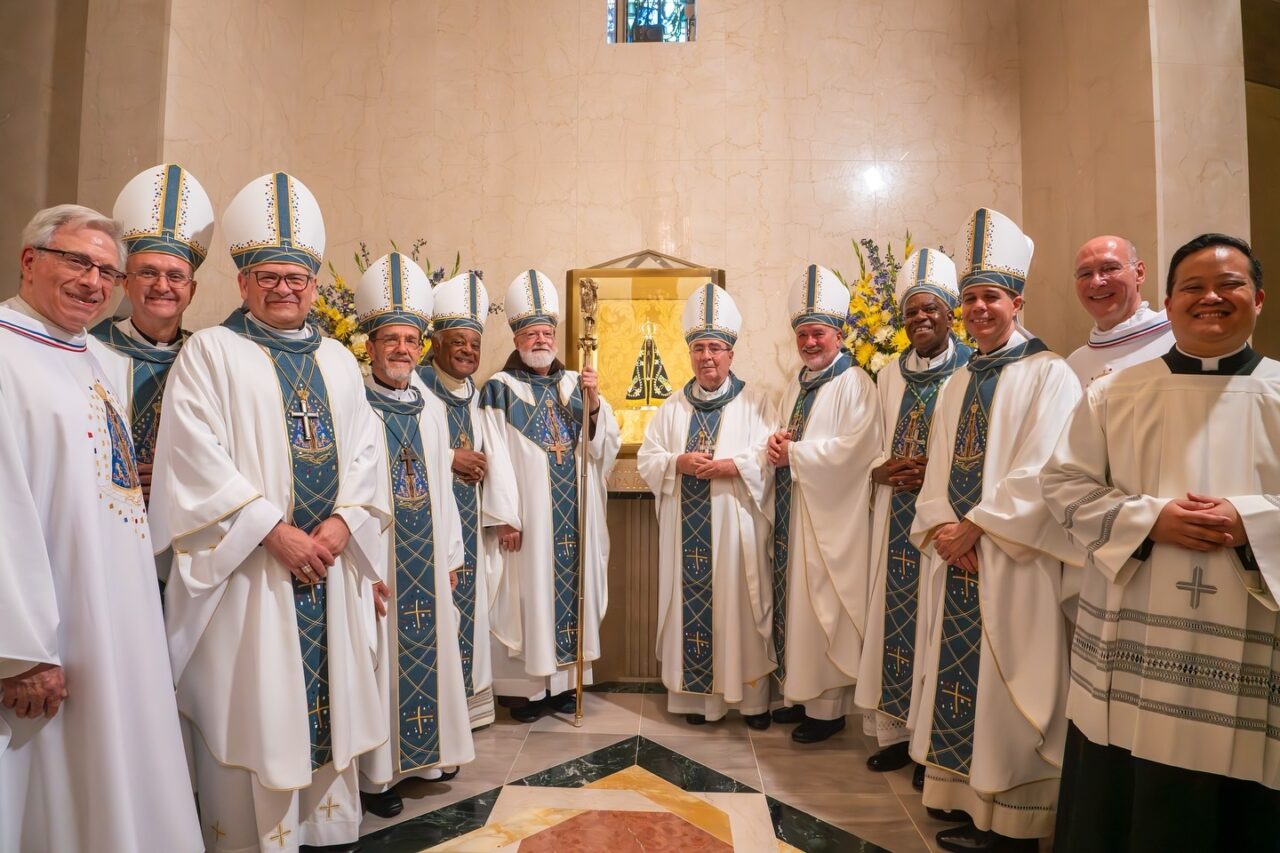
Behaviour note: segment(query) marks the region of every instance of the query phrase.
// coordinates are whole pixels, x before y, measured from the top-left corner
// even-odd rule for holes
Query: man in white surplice
[[[620,448],[619,430],[611,408],[599,393],[595,369],[586,366],[580,374],[566,369],[556,356],[555,333],[559,318],[559,297],[548,276],[530,269],[514,278],[505,297],[505,314],[514,333],[516,351],[481,390],[480,411],[489,457],[505,457],[490,465],[485,499],[513,508],[521,526],[501,525],[486,532],[487,557],[501,581],[492,591],[491,627],[494,637],[494,690],[500,696],[526,697],[530,703],[512,709],[513,719],[530,723],[549,710],[572,712],[579,628],[588,679],[591,661],[600,657],[599,626],[607,604],[608,533],[605,516],[607,478]],[[579,498],[586,502],[586,537],[579,536]],[[587,475],[586,495],[579,495],[579,472],[585,463]],[[589,413],[589,436],[580,436],[584,405]],[[579,580],[584,598],[582,626],[578,625]],[[588,549],[580,554],[583,537]]]
[[[1068,365],[1017,323],[1033,245],[1013,222],[995,210],[978,209],[968,221],[960,282],[962,319],[978,348],[964,369],[955,372],[940,391],[929,438],[928,461],[910,538],[929,562],[921,577],[924,625],[916,652],[916,690],[908,722],[913,760],[926,765],[923,801],[934,816],[964,822],[937,834],[938,845],[947,850],[1036,850],[1037,839],[1051,833],[1065,731],[1066,658],[1065,621],[1060,610],[1062,555],[1079,558],[1041,500],[1038,475],[1081,391]]]
[[[1123,237],[1103,235],[1091,239],[1081,246],[1075,257],[1074,280],[1078,299],[1095,324],[1086,343],[1068,355],[1067,361],[1085,389],[1097,378],[1162,355],[1173,345],[1173,338],[1165,311],[1152,311],[1142,297],[1146,268],[1133,243]]]
[[[366,396],[378,417],[383,439],[378,445],[380,467],[390,492],[394,521],[385,531],[386,578],[374,585],[381,638],[378,674],[382,700],[389,709],[390,737],[385,744],[360,758],[362,803],[368,812],[387,819],[401,813],[404,803],[393,787],[410,776],[431,781],[454,778],[458,765],[475,759],[459,648],[458,617],[451,591],[463,562],[462,534],[451,484],[448,424],[437,409],[426,410],[427,392],[414,373],[430,325],[432,290],[429,278],[409,257],[395,251],[369,265],[356,287],[355,300],[359,329],[366,334],[372,374],[366,378]]]
[[[1045,502],[1087,555],[1072,653],[1067,746],[1054,848],[1063,851],[1126,850],[1276,850],[1280,793],[1280,478],[1280,365],[1247,345],[1263,303],[1261,270],[1247,242],[1223,235],[1206,233],[1175,251],[1169,266],[1165,304],[1177,344],[1161,356],[1093,382],[1041,474]]]
[[[123,404],[87,345],[85,328],[123,277],[124,252],[117,224],[89,208],[65,205],[38,212],[23,232],[19,295],[0,305],[0,479],[5,483],[0,542],[0,850],[124,853],[145,850],[197,851],[202,847],[174,700],[143,498]]]
[[[500,524],[519,525],[514,502],[486,498],[489,467],[509,464],[506,455],[489,457],[480,425],[478,389],[472,377],[479,367],[485,323],[489,313],[489,297],[478,272],[471,270],[439,284],[433,292],[431,349],[427,361],[417,369],[418,378],[426,388],[425,405],[446,431],[451,449],[452,492],[461,520],[465,556],[453,597],[459,612],[459,642],[472,729],[495,721],[489,613],[490,591],[498,586],[484,547],[484,528]],[[509,469],[494,474],[492,480],[511,483]]]
[[[854,700],[869,712],[864,716],[864,733],[876,738],[881,749],[867,759],[868,768],[877,772],[893,771],[910,764],[908,720],[920,623],[919,584],[923,559],[909,539],[918,494],[926,470],[929,431],[940,388],[950,375],[967,363],[972,350],[952,334],[952,315],[959,302],[955,265],[951,259],[936,249],[921,248],[904,261],[896,285],[896,302],[911,346],[878,373],[876,382],[882,420],[883,450],[870,474],[875,490],[871,545],[874,560],[866,635]],[[916,776],[923,785],[923,768],[917,764]]]
[[[805,366],[788,385],[775,423],[782,426],[767,442],[766,456],[775,469],[775,510],[772,570],[774,638],[778,680],[784,707],[774,710],[774,722],[799,722],[791,739],[802,744],[824,741],[845,727],[845,715],[853,711],[853,688],[858,672],[867,611],[871,482],[867,475],[882,446],[879,406],[874,385],[843,348],[841,336],[850,300],[849,291],[831,270],[812,264],[790,289],[788,309],[798,352]]]
[[[321,336],[307,320],[324,246],[324,225],[316,200],[301,182],[280,171],[259,177],[236,195],[222,218],[246,307],[235,310],[221,325],[199,331],[186,342],[168,378],[157,451],[151,515],[156,549],[173,546],[174,557],[165,596],[169,643],[180,710],[192,723],[202,827],[208,850],[297,849],[299,845],[355,845],[360,821],[355,758],[387,740],[387,709],[378,699],[372,601],[360,593],[385,573],[385,541],[379,534],[390,518],[376,444],[381,439],[356,360],[339,342]]]
[[[659,527],[659,608],[656,649],[668,695],[668,709],[696,725],[723,718],[729,709],[737,710],[752,729],[769,727],[769,675],[775,667],[771,645],[772,611],[770,571],[771,482],[758,450],[772,432],[772,415],[763,397],[752,391],[730,370],[742,316],[726,290],[709,283],[689,297],[682,317],[694,378],[664,403],[649,424],[637,458],[638,470],[655,495]]]

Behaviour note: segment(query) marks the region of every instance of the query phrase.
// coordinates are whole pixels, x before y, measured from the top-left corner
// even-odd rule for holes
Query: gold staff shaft
[[[577,636],[575,687],[576,700],[574,726],[579,728],[583,722],[584,700],[583,694],[585,667],[584,640],[585,632],[585,571],[588,552],[587,500],[587,479],[590,432],[590,402],[584,391],[581,431],[579,438],[580,458],[578,500],[578,539]],[[596,283],[590,279],[580,281],[580,291],[583,320],[583,333],[579,341],[582,368],[595,367],[597,340],[595,333],[596,311]]]

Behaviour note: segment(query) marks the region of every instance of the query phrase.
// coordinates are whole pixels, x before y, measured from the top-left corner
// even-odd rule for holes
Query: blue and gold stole
[[[681,515],[683,648],[682,687],[683,692],[707,695],[713,693],[713,602],[711,481],[681,474],[680,511]],[[722,409],[741,393],[746,384],[730,373],[728,390],[714,399],[702,400],[694,395],[695,380],[691,379],[684,387],[684,396],[693,409],[688,428],[684,452],[714,454],[720,429]]]
[[[221,324],[260,346],[273,363],[280,388],[292,467],[292,503],[287,521],[308,534],[333,513],[339,489],[339,468],[335,430],[324,380],[314,355],[322,339],[313,327],[311,337],[298,341],[274,334],[248,317],[247,309],[238,308]],[[330,722],[326,602],[328,589],[324,579],[308,585],[290,574],[303,665],[310,732],[312,768],[316,769],[333,760]]]
[[[927,762],[965,776],[969,774],[972,757],[982,631],[982,621],[979,596],[981,573],[972,573],[948,565],[942,611],[941,646]],[[957,518],[962,519],[982,498],[984,468],[990,409],[1003,367],[1048,349],[1040,340],[1034,338],[989,355],[972,355],[967,367],[970,372],[958,423],[948,486],[948,500]]]
[[[581,388],[575,386],[567,406],[561,403],[558,387],[564,371],[554,370],[546,376],[510,367],[503,371],[529,386],[536,402],[531,404],[522,399],[505,383],[491,379],[481,390],[479,406],[503,410],[508,423],[545,452],[550,483],[554,566],[555,637],[557,666],[565,666],[577,660],[577,584],[579,580],[578,491],[576,458],[583,408]],[[526,496],[531,502],[538,498]]]
[[[394,705],[398,711],[394,753],[399,773],[411,772],[440,763],[438,661],[434,538],[430,486],[426,468],[420,418],[425,402],[415,388],[413,401],[393,400],[367,387],[366,399],[383,420],[394,512],[394,572],[390,574],[395,611],[394,654],[396,673]]]
[[[474,694],[473,665],[475,644],[476,596],[476,573],[478,569],[478,547],[480,534],[479,515],[479,484],[466,481],[455,475],[452,479],[452,490],[460,516],[464,548],[464,563],[457,573],[458,581],[452,596],[460,614],[459,637],[465,692],[469,698]],[[468,380],[469,393],[464,397],[455,396],[442,384],[433,365],[428,364],[417,369],[418,376],[432,393],[445,404],[448,422],[450,446],[456,449],[473,450],[475,437],[470,405],[475,394],[474,385]],[[488,642],[487,637],[480,637],[480,642]]]
[[[917,493],[913,491],[893,492],[890,501],[882,657],[881,692],[878,711],[905,724],[908,714],[911,694],[917,612],[920,552],[910,543],[909,534],[914,519]],[[954,371],[969,361],[971,349],[955,341],[952,355],[940,366],[919,371],[910,370],[906,365],[911,348],[901,354],[898,362],[906,387],[900,405],[892,442],[892,456],[898,458],[926,456],[931,421],[938,393],[943,383]]]
[[[181,346],[171,350],[152,346],[136,340],[119,329],[109,318],[91,329],[91,334],[115,351],[131,360],[131,388],[117,390],[129,394],[131,434],[138,464],[153,464],[165,381]],[[189,335],[185,332],[180,332],[180,343]]]
[[[775,469],[775,507],[773,565],[773,635],[778,667],[775,674],[780,683],[785,681],[785,653],[788,563],[789,559],[789,532],[791,513],[792,489],[790,465]],[[795,400],[786,429],[792,442],[802,440],[813,403],[821,387],[853,366],[852,356],[846,351],[841,351],[827,368],[806,379],[804,369],[800,375],[800,390]]]

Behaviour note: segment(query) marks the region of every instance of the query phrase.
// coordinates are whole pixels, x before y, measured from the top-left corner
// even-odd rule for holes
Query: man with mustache
[[[784,706],[772,712],[774,722],[800,723],[790,736],[798,743],[821,742],[845,728],[845,715],[853,710],[853,686],[857,677],[865,625],[870,564],[867,544],[871,482],[865,475],[881,451],[881,424],[874,384],[843,347],[843,331],[851,298],[848,289],[831,270],[811,264],[791,289],[788,306],[797,349],[804,366],[785,391],[776,422],[785,425],[768,438],[765,455],[775,470],[775,509],[773,555],[773,629],[779,689]]]
[[[1165,305],[1177,344],[1159,357],[1092,383],[1041,474],[1045,503],[1087,555],[1072,650],[1067,742],[1054,849],[1062,851],[1177,850],[1181,851],[1276,850],[1280,798],[1280,656],[1280,459],[1280,364],[1255,352],[1248,344],[1263,305],[1262,268],[1247,242],[1224,234],[1202,234],[1176,250],[1169,264]]]
[[[441,417],[425,408],[427,392],[415,374],[432,311],[432,288],[427,275],[408,257],[396,251],[370,264],[355,289],[358,328],[366,334],[372,374],[366,379],[366,396],[382,426],[382,441],[378,443],[380,467],[390,487],[394,522],[384,533],[386,576],[373,587],[381,637],[379,648],[388,651],[378,668],[380,693],[390,712],[390,738],[384,745],[360,758],[362,802],[367,811],[385,819],[401,813],[404,804],[393,787],[410,776],[434,781],[455,776],[457,766],[474,759],[460,651],[458,621],[450,590],[463,563],[463,540],[457,509],[450,487],[448,428]]]
[[[875,559],[865,640],[855,698],[859,706],[870,710],[865,720],[882,749],[867,760],[868,767],[877,772],[893,771],[911,764],[907,723],[914,680],[916,643],[921,623],[918,607],[922,557],[909,538],[917,497],[926,469],[930,425],[941,386],[950,375],[967,363],[972,350],[952,335],[952,315],[959,302],[954,262],[939,250],[921,248],[903,263],[896,286],[898,306],[911,346],[879,372],[876,382],[885,443],[878,463],[870,471],[875,490],[871,544]],[[923,783],[923,766],[917,766],[917,774]]]
[[[668,398],[648,426],[637,460],[640,473],[655,495],[660,528],[658,650],[670,710],[696,725],[723,718],[730,709],[737,710],[751,729],[769,728],[769,675],[775,667],[771,645],[769,562],[770,483],[758,449],[770,435],[772,418],[764,399],[746,388],[730,368],[742,318],[735,303],[724,289],[708,282],[687,299],[682,320],[694,375],[681,394]]]
[[[85,329],[124,278],[125,251],[117,223],[86,207],[63,205],[38,212],[23,232],[19,295],[0,304],[0,476],[5,484],[0,542],[0,850],[105,851],[109,853],[143,850],[197,851],[202,848],[175,705],[144,504],[124,407],[88,346]]]
[[[927,626],[916,648],[917,691],[909,719],[912,759],[926,765],[923,802],[935,816],[964,822],[937,834],[937,845],[948,851],[1032,851],[1052,829],[1065,731],[1066,652],[1064,619],[1060,609],[1062,556],[1078,562],[1082,557],[1052,520],[1040,496],[1038,474],[1080,395],[1079,384],[1067,364],[1017,322],[1034,245],[1013,222],[997,211],[978,209],[967,223],[960,288],[962,319],[977,348],[965,368],[952,374],[939,394],[930,435],[929,458],[911,529],[911,541],[929,560],[919,596],[929,607],[921,616]]]
[[[128,254],[125,289],[131,312],[127,319],[107,319],[90,330],[95,339],[90,345],[109,372],[118,395],[126,401],[144,497],[148,500],[165,379],[188,333],[181,328],[182,318],[196,291],[195,271],[205,259],[214,228],[212,204],[200,183],[179,165],[165,164],[146,170],[128,182],[116,200],[112,215],[122,226]]]
[[[531,269],[515,277],[506,293],[505,312],[514,335],[515,351],[481,391],[480,407],[491,472],[509,467],[513,474],[511,483],[490,482],[486,499],[504,501],[515,507],[519,525],[503,524],[489,530],[489,566],[501,578],[492,594],[491,627],[494,638],[494,689],[498,695],[528,698],[528,703],[512,709],[512,718],[529,723],[551,710],[567,713],[574,709],[575,664],[580,630],[584,659],[589,662],[600,657],[599,626],[607,604],[608,533],[605,521],[606,479],[619,451],[620,434],[611,408],[599,392],[596,370],[585,366],[580,374],[566,370],[556,356],[555,333],[559,318],[559,297],[547,275]],[[586,531],[579,531],[579,501],[586,502]],[[589,418],[589,435],[580,436],[584,406]],[[579,494],[581,466],[587,471],[586,494]],[[584,600],[582,625],[578,618],[579,583]]]
[[[512,500],[514,491],[508,487],[488,498],[485,482],[512,482],[505,455],[490,459],[480,427],[477,388],[472,378],[479,365],[484,325],[489,312],[489,297],[478,273],[470,271],[439,284],[433,293],[432,344],[428,359],[416,372],[427,391],[425,405],[447,436],[451,448],[452,492],[461,519],[464,555],[453,597],[459,613],[459,639],[464,683],[473,729],[494,722],[489,611],[489,567],[483,544],[483,529],[504,523],[514,527],[520,524]],[[503,468],[490,476],[490,464]]]
[[[387,741],[387,717],[377,697],[371,603],[361,592],[384,575],[386,556],[381,530],[391,521],[377,449],[381,426],[366,401],[364,381],[353,355],[308,322],[325,242],[324,222],[315,198],[298,179],[279,171],[258,177],[238,193],[221,218],[244,304],[220,325],[198,331],[185,342],[167,382],[157,451],[151,517],[156,549],[174,549],[166,596],[169,645],[180,711],[191,721],[202,826],[207,850],[295,850],[301,845],[353,849],[361,818],[355,757]]]
[[[1075,288],[1079,302],[1095,321],[1087,343],[1070,354],[1066,360],[1085,388],[1098,377],[1163,355],[1173,344],[1173,337],[1165,311],[1153,312],[1142,298],[1142,286],[1145,280],[1145,266],[1132,242],[1122,237],[1104,235],[1093,238],[1081,246],[1076,255],[1074,273]]]

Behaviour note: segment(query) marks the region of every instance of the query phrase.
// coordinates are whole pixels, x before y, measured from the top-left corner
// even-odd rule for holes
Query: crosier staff
[[[584,570],[587,548],[587,456],[589,451],[591,411],[588,398],[584,389],[583,396],[582,419],[579,447],[583,448],[579,463],[578,537],[579,541],[578,556],[577,613],[576,696],[574,727],[581,727],[583,719],[583,694],[585,663],[584,646],[585,574]],[[587,278],[580,280],[580,298],[583,326],[583,332],[578,341],[582,368],[595,367],[598,342],[595,332],[597,305],[597,285],[592,279]]]

